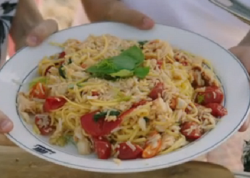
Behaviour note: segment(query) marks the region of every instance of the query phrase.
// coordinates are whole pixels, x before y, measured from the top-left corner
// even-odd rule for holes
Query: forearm
[[[249,31],[239,44],[239,45],[244,46],[248,46],[249,45],[250,47],[250,31]]]
[[[15,44],[16,48],[16,49],[20,49],[21,47],[25,46],[25,38],[32,28],[38,24],[43,21],[42,15],[40,13],[34,0],[19,0],[19,4],[18,4],[15,17],[14,17],[10,31],[10,34]]]
[[[119,9],[124,7],[123,3],[118,0],[82,0],[83,5],[86,13],[88,17],[91,22],[106,21],[111,20],[111,17],[113,17],[114,10],[117,12]],[[113,18],[112,20],[114,20]]]

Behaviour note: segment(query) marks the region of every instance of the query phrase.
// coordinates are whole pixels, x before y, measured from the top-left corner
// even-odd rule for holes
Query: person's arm
[[[121,1],[117,0],[82,0],[83,5],[86,13],[91,22],[110,21],[119,22],[131,25],[141,29],[149,29],[153,27],[154,23],[152,19],[141,13],[132,9],[130,9],[124,5]]]
[[[250,45],[250,31],[249,31],[239,44],[241,46],[243,46]]]

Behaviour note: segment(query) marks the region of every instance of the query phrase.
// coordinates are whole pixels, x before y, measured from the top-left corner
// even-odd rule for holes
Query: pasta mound
[[[63,52],[44,58],[39,62],[38,69],[39,77],[34,79],[30,84],[30,90],[25,93],[20,91],[18,99],[19,112],[24,120],[33,126],[35,133],[49,137],[51,144],[62,146],[70,142],[74,142],[80,154],[90,154],[94,151],[100,159],[106,159],[112,156],[121,159],[149,158],[157,155],[169,153],[190,143],[215,127],[219,118],[227,114],[226,109],[222,106],[223,96],[220,83],[208,62],[202,58],[173,47],[165,41],[160,40],[144,41],[127,40],[109,35],[89,36],[85,41],[79,41],[75,39],[69,39],[64,44],[51,43],[61,48]]]

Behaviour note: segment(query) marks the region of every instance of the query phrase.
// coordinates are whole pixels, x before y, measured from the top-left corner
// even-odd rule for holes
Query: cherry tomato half
[[[132,109],[134,107],[139,107],[137,106],[143,105],[147,103],[147,100],[144,100],[144,99],[140,101],[139,102],[132,105]]]
[[[50,125],[51,121],[49,117],[40,118],[42,117],[35,116],[35,123],[41,134],[42,135],[48,135],[52,133],[55,129],[54,127]]]
[[[159,139],[155,140],[155,143],[151,143],[147,144],[146,148],[143,150],[142,157],[145,158],[151,158],[157,155],[159,152],[162,145],[162,142],[161,137],[158,133],[154,133],[151,137],[154,137],[158,135]]]
[[[49,112],[60,108],[68,101],[62,97],[48,97],[48,99],[47,97],[43,106],[43,108],[45,112]]]
[[[115,121],[105,121],[105,118],[101,118],[96,121],[94,119],[95,113],[96,115],[98,111],[88,113],[81,117],[81,123],[82,127],[85,131],[87,133],[92,136],[96,137],[100,136],[104,136],[110,134],[112,130],[113,130],[118,127],[121,123],[124,117],[130,113],[138,106],[146,103],[146,101],[142,100],[142,101],[133,105],[132,108],[131,108],[119,115]]]
[[[88,113],[81,117],[81,123],[82,127],[85,131],[87,133],[92,136],[96,137],[103,136],[110,134],[112,130],[119,126],[122,120],[119,116],[115,121],[110,121],[108,122],[104,120],[106,118],[101,118],[96,121],[94,119],[94,115],[99,111],[95,111],[95,112]]]
[[[202,129],[199,126],[199,124],[193,121],[189,121],[191,122],[186,122],[183,124],[182,124],[180,132],[188,139],[191,140],[195,140],[201,137],[203,133]]]
[[[211,103],[218,103],[220,104],[223,100],[224,96],[221,90],[217,87],[213,87],[209,86],[211,87],[206,87],[204,92],[198,92],[195,100],[198,103],[204,105]]]
[[[116,152],[118,152],[118,156],[116,156],[120,159],[125,160],[132,159],[141,158],[143,149],[137,145],[135,145],[131,143],[129,144],[132,144],[132,149],[125,141],[124,143],[120,143],[116,149]]]
[[[95,151],[99,159],[106,159],[110,158],[112,151],[110,142],[105,138],[103,137],[96,137],[98,138],[93,138],[94,146]]]
[[[46,99],[46,88],[44,84],[43,86],[43,84],[39,82],[33,86],[30,92],[30,96],[31,98]]]
[[[158,83],[157,83],[153,89],[151,91],[148,96],[154,100],[158,98],[159,95],[161,95],[164,89],[164,84],[160,82]]]
[[[212,109],[212,113],[211,114],[216,117],[222,117],[226,115],[227,115],[228,111],[227,113],[226,107],[225,109],[221,104],[215,103],[210,103],[204,106],[211,109]]]
[[[59,58],[64,58],[66,54],[64,51],[60,53],[58,58],[61,59]]]

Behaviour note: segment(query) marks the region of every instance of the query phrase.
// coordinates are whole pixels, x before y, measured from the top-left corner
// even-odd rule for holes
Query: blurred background
[[[38,6],[41,12],[45,19],[49,19],[51,18],[57,20],[59,24],[59,30],[64,29],[69,27],[72,26],[78,25],[89,22],[84,11],[82,6],[80,0],[36,0]]]

